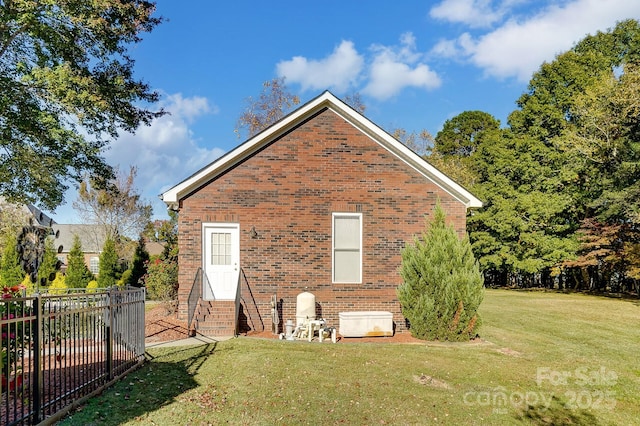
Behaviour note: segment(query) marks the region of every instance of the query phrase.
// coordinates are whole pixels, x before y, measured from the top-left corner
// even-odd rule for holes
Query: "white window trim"
[[[344,212],[334,212],[332,215],[332,248],[331,252],[332,256],[332,283],[345,283],[358,284],[362,283],[363,271],[362,263],[363,257],[363,218],[362,213]],[[335,278],[335,222],[336,217],[357,217],[359,221],[359,228],[360,235],[359,239],[360,243],[359,252],[359,281],[336,281]]]

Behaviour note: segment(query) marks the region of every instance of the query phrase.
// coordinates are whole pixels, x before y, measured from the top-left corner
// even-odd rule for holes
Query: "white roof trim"
[[[303,119],[310,116],[324,108],[330,109],[364,133],[418,172],[436,184],[467,207],[482,207],[482,202],[469,192],[408,148],[385,131],[326,90],[322,94],[291,113],[276,123],[249,139],[245,142],[160,195],[161,199],[171,208],[176,208],[179,201],[264,146],[297,125]]]

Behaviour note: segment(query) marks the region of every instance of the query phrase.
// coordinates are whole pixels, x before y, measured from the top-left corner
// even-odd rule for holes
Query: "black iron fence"
[[[2,425],[23,425],[54,421],[76,404],[93,395],[144,362],[144,289],[114,289],[106,291],[40,295],[28,297],[14,297],[6,291],[0,301],[1,340],[2,356],[0,363],[2,375],[0,408]]]

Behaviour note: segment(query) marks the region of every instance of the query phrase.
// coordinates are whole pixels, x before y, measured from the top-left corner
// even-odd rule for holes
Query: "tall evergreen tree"
[[[0,260],[0,286],[5,287],[12,287],[21,284],[25,276],[25,272],[21,266],[17,249],[17,241],[15,236],[11,235],[6,235],[5,240],[3,254]]]
[[[115,246],[115,242],[111,239],[107,239],[103,247],[103,250],[100,256],[99,274],[97,279],[99,287],[103,288],[115,286],[119,278],[119,266],[118,257]]]
[[[146,273],[146,269],[149,258],[149,254],[146,248],[144,237],[141,236],[138,241],[134,255],[132,265],[130,270],[131,272],[126,281],[125,284],[130,286],[139,287],[145,286],[142,280]]]
[[[65,277],[65,283],[70,288],[85,288],[90,281],[94,279],[93,275],[86,265],[82,248],[81,242],[78,236],[74,235],[73,245],[67,257],[67,267]]]
[[[54,247],[53,239],[49,237],[45,239],[45,248],[42,262],[39,269],[38,274],[39,279],[41,285],[46,285],[55,279],[55,275],[59,268],[59,264],[56,251]]]
[[[400,270],[403,282],[397,289],[398,298],[401,304],[403,313],[410,323],[410,330],[413,336],[422,339],[437,340],[463,341],[475,337],[480,323],[478,309],[484,297],[483,277],[475,260],[468,239],[460,239],[451,225],[446,225],[444,209],[438,204],[434,211],[434,217],[420,239],[416,236],[413,245],[407,245],[402,252],[402,264]]]

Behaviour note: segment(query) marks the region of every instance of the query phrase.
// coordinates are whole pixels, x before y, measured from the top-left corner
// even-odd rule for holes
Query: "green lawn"
[[[207,346],[150,350],[152,361],[66,419],[64,425],[149,424],[154,425],[258,424],[317,425],[344,424],[557,424],[612,425],[637,424],[640,418],[640,302],[574,294],[488,290],[482,308],[481,343],[432,343],[413,345],[367,343],[341,344],[261,340],[243,337]]]

